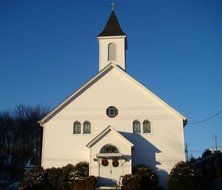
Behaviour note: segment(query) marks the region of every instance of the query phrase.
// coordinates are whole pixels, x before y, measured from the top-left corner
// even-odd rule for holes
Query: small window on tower
[[[110,43],[108,46],[108,61],[112,61],[116,60],[116,45],[114,43]]]

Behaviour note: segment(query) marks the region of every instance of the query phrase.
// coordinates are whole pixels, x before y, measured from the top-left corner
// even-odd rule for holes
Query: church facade
[[[127,40],[126,35],[121,28],[114,11],[113,11],[102,33],[98,35],[99,47],[99,72],[91,79],[56,107],[41,120],[39,122],[43,128],[42,164],[42,168],[59,167],[69,164],[75,164],[82,161],[89,161],[89,174],[98,177],[101,184],[113,183],[117,183],[121,176],[132,173],[133,166],[140,164],[145,164],[150,166],[157,174],[162,186],[166,185],[168,175],[172,168],[177,162],[185,160],[184,134],[184,129],[186,118],[133,78],[126,71],[126,58]]]

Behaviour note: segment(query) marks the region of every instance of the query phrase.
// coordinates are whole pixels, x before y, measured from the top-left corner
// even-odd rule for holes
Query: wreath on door
[[[113,167],[118,167],[119,165],[119,161],[116,159],[115,158],[112,162]]]
[[[102,159],[101,163],[102,163],[103,166],[108,166],[109,163],[107,159]]]

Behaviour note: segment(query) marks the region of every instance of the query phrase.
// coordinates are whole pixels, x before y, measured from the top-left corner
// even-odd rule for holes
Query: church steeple
[[[125,61],[126,41],[126,35],[122,30],[115,13],[113,10],[106,25],[103,31],[98,35],[99,47],[99,70],[103,69],[106,66],[111,63],[113,63],[120,66],[121,68],[125,70]]]
[[[106,25],[104,29],[98,36],[98,37],[107,36],[113,36],[126,35],[122,30],[117,18],[115,13],[113,10]]]

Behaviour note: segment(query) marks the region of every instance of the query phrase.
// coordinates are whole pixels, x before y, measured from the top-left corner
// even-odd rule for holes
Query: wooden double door
[[[105,167],[102,163],[102,159],[100,159],[99,169],[100,171],[100,183],[101,185],[105,185],[110,186],[118,184],[118,183],[123,172],[122,171],[122,164],[123,160],[119,159],[115,161],[118,161],[118,166],[114,164],[113,163],[113,159],[104,159],[108,161],[108,165],[106,166]]]

